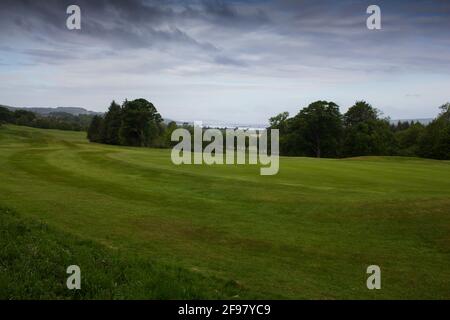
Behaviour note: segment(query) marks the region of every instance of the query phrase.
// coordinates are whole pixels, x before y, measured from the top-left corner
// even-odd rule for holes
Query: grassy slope
[[[0,275],[0,299],[118,299],[125,298],[142,299],[146,298],[159,299],[202,299],[242,297],[248,295],[234,282],[226,282],[211,278],[207,278],[184,269],[162,264],[143,258],[108,249],[91,241],[81,239],[49,227],[44,223],[29,218],[25,218],[6,208],[0,207]],[[66,283],[66,268],[75,263],[81,268],[82,290],[67,290]]]
[[[88,144],[82,133],[53,131],[12,126],[0,127],[0,204],[12,208],[20,214],[41,219],[52,227],[101,244],[113,251],[120,249],[128,254],[156,260],[160,263],[174,265],[201,275],[238,283],[246,290],[270,298],[450,298],[450,162],[399,158],[369,158],[338,160],[295,158],[281,158],[280,173],[275,176],[260,176],[258,166],[176,166],[171,164],[169,150],[153,150]],[[365,286],[365,269],[372,263],[382,267],[382,291],[368,291]]]

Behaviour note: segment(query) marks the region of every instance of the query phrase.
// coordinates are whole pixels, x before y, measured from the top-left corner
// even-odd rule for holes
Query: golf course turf
[[[64,291],[67,264],[80,264],[83,279],[90,280],[77,296],[87,298],[183,298],[357,299],[450,299],[450,161],[394,157],[368,157],[345,159],[280,158],[280,172],[274,176],[260,176],[259,165],[173,165],[170,158],[170,150],[112,146],[88,143],[83,132],[45,130],[4,124],[0,129],[0,232],[0,298],[77,297]],[[378,265],[381,269],[382,290],[368,290],[366,286],[368,265]],[[116,287],[104,277],[117,277],[125,271],[129,272]],[[102,264],[95,260],[89,267],[89,257],[97,254],[109,263]],[[27,286],[18,286],[10,282],[35,283],[36,290],[26,290]],[[46,259],[55,263],[40,267],[38,262]],[[54,254],[59,250],[70,253],[64,257]],[[41,254],[29,254],[35,250]]]

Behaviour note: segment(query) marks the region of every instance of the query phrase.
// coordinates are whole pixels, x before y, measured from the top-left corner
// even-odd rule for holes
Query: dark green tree
[[[175,145],[179,142],[172,142],[171,140],[171,136],[174,130],[175,130],[179,127],[178,126],[175,121],[172,121],[168,123],[164,131],[163,132],[163,136],[164,144],[166,147],[170,147]]]
[[[379,111],[371,106],[371,105],[364,101],[357,101],[354,106],[351,107],[344,115],[344,126],[349,127],[360,124],[360,123],[375,120],[377,120],[379,116]]]
[[[395,144],[395,140],[388,121],[384,119],[380,119],[378,110],[374,108],[365,101],[359,101],[347,111],[344,116],[344,124],[345,128],[344,135],[343,152],[345,156],[387,155],[391,154]]]
[[[119,138],[119,134],[122,122],[122,110],[121,106],[114,101],[113,100],[106,114],[105,113],[104,122],[102,136],[102,141],[107,144],[118,145],[120,141]]]
[[[14,121],[14,113],[8,109],[4,107],[0,107],[0,124],[3,123],[13,123]]]
[[[295,140],[294,147],[298,150],[301,155],[320,157],[335,157],[339,155],[339,151],[342,134],[342,116],[339,110],[339,106],[333,102],[321,101],[316,101],[300,111],[293,120],[292,125],[292,136],[291,138]]]
[[[419,142],[421,137],[424,133],[425,129],[425,126],[418,122],[416,122],[411,124],[405,129],[399,130],[398,128],[395,133],[395,138],[398,145],[398,149],[397,154],[401,156],[419,156]],[[402,126],[405,127],[407,126],[404,124],[408,122],[403,122]]]
[[[296,146],[296,142],[298,142],[296,138],[296,133],[292,131],[292,126],[293,118],[289,118],[289,112],[283,112],[274,117],[269,119],[269,129],[279,129],[279,151],[281,155],[289,155],[293,156],[302,154]]]
[[[103,118],[97,115],[95,116],[94,116],[88,129],[87,136],[88,140],[92,142],[102,142],[103,121]]]
[[[155,128],[163,121],[153,104],[144,99],[138,99],[131,101],[126,101],[122,108],[122,118],[121,127],[119,131],[119,140],[122,145],[135,146],[148,146],[151,144],[152,140],[156,138],[157,131]]]
[[[17,110],[14,112],[14,116],[15,122],[17,125],[32,126],[33,122],[36,118],[36,114],[30,111],[19,109],[21,110]]]
[[[279,130],[280,135],[286,133],[288,129],[288,125],[289,113],[287,112],[283,112],[273,117],[272,116],[269,120],[269,124],[270,128]]]
[[[424,157],[445,160],[450,159],[450,103],[446,103],[440,107],[441,111],[438,117],[429,124],[426,128],[423,134],[420,138],[419,145],[419,154]]]

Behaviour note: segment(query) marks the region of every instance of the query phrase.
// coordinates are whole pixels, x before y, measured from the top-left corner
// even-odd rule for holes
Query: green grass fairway
[[[259,176],[259,166],[226,165],[216,166],[172,165],[169,150],[119,147],[88,143],[84,133],[44,130],[15,126],[1,126],[0,134],[0,205],[35,224],[43,222],[53,232],[91,243],[99,250],[106,255],[124,254],[137,259],[156,263],[159,268],[148,268],[148,273],[158,272],[158,277],[172,279],[170,270],[165,274],[162,265],[181,270],[186,275],[178,279],[194,279],[192,294],[178,294],[184,290],[178,286],[171,297],[216,297],[208,292],[197,294],[199,290],[211,290],[209,283],[230,283],[242,291],[238,297],[313,299],[450,298],[450,162],[418,159],[375,157],[336,160],[303,158],[281,158],[278,176]],[[382,272],[382,289],[370,291],[366,287],[366,267],[373,264],[380,265]],[[145,293],[145,287],[140,287],[140,293],[133,295],[124,289],[118,297],[170,297],[170,290],[159,294]],[[34,280],[52,289],[46,272],[36,272],[22,279]],[[136,262],[136,273],[127,279],[139,282],[145,268]],[[6,279],[8,261],[0,261],[0,279]],[[2,246],[0,254],[11,259],[17,259],[17,250],[6,254]],[[30,255],[23,263],[33,264],[34,255]],[[88,277],[89,267],[82,268],[82,276]],[[39,296],[19,292],[15,296]],[[93,298],[105,296],[92,294],[83,297]],[[86,256],[80,255],[81,263],[86,263]],[[72,241],[64,245],[70,250]],[[41,229],[36,235],[45,236]]]

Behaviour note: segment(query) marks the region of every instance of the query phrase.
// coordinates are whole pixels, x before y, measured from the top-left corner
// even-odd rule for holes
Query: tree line
[[[21,109],[12,111],[7,108],[0,106],[0,124],[5,123],[27,126],[45,129],[52,129],[76,131],[86,131],[91,123],[93,116],[91,115],[74,115],[63,112],[53,112],[45,116],[42,116],[30,111]]]
[[[127,101],[120,105],[113,101],[104,116],[94,116],[88,130],[87,135],[88,139],[93,142],[116,145],[147,147],[170,147],[170,135],[177,125],[173,122],[168,125],[164,124],[161,116],[153,104],[144,99],[137,99],[132,101]]]
[[[317,101],[300,110],[295,116],[290,117],[288,112],[281,113],[269,119],[269,129],[278,129],[280,133],[280,154],[286,156],[300,156],[334,158],[365,156],[404,156],[440,159],[450,159],[450,102],[441,106],[439,115],[430,123],[426,125],[416,122],[400,122],[393,124],[386,118],[382,117],[380,111],[364,101],[358,101],[342,115],[336,102]],[[48,129],[77,130],[87,130],[87,137],[92,142],[117,145],[168,148],[178,143],[170,141],[172,132],[179,127],[175,122],[165,123],[153,104],[144,99],[130,100],[120,105],[113,101],[106,113],[102,116],[60,114],[54,113],[44,117],[25,110],[17,110],[13,112],[6,108],[0,107],[0,123],[10,123]],[[192,125],[184,124],[184,128],[193,131]]]
[[[366,156],[414,156],[438,159],[450,159],[450,103],[445,104],[440,107],[441,111],[437,118],[427,125],[416,122],[400,122],[396,124],[390,124],[389,120],[381,117],[380,111],[364,101],[357,101],[345,114],[341,114],[338,105],[333,102],[323,101],[317,101],[300,110],[294,117],[289,117],[289,113],[283,112],[274,117],[270,118],[270,128],[280,130],[280,154],[288,156],[328,157],[332,158]]]
[[[342,115],[336,102],[317,101],[300,110],[294,117],[289,117],[289,113],[285,112],[269,119],[269,129],[278,129],[280,133],[280,154],[286,156],[299,156],[335,158],[363,156],[414,156],[439,159],[450,159],[450,103],[444,104],[438,117],[429,124],[425,125],[418,122],[399,122],[395,124],[391,124],[388,119],[382,117],[380,111],[364,101],[358,101]],[[169,147],[177,143],[171,141],[171,133],[178,127],[176,123],[172,122],[167,125],[163,123],[160,115],[153,104],[144,99],[140,99],[132,101],[125,101],[121,106],[113,102],[104,117],[96,116],[93,120],[88,132],[88,137],[91,141],[112,144],[134,146]],[[192,132],[192,125],[185,124],[182,126]]]

